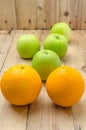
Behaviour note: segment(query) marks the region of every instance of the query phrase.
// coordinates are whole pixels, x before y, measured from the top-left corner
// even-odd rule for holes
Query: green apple
[[[68,43],[66,38],[64,38],[66,37],[60,34],[51,34],[47,36],[44,41],[44,49],[51,50],[57,53],[60,58],[61,58],[66,54],[67,50]]]
[[[39,50],[41,51],[37,52],[33,58],[32,62],[32,66],[39,74],[42,80],[45,81],[50,73],[56,68],[61,65],[61,63],[60,59],[56,53],[50,50]]]
[[[40,41],[39,40],[35,35],[31,34],[27,34],[20,36],[17,42],[17,48],[18,52],[22,58],[32,58],[35,54],[36,52],[40,50]]]
[[[69,25],[63,22],[59,22],[61,23],[57,23],[53,25],[50,32],[53,33],[58,33],[64,35],[67,39],[69,41],[71,37],[71,30],[69,26],[67,26]]]

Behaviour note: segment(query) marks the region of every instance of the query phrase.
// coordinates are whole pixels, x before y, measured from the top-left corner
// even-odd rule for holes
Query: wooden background
[[[86,29],[86,0],[0,0],[0,29],[10,29],[8,30],[15,29],[25,29],[23,30],[30,29],[50,29],[53,24],[60,21],[63,21],[68,22],[72,29]]]

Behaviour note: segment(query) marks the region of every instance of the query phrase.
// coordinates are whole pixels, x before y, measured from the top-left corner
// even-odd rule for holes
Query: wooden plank
[[[78,34],[76,38],[75,33],[73,33],[74,37],[73,35],[74,39],[72,39],[72,41],[69,45],[68,52],[64,59],[65,59],[64,64],[69,65],[75,68],[80,71],[83,76],[86,82],[86,78],[85,78],[86,76],[84,72],[83,73],[82,68],[84,64],[84,57],[86,57],[86,53],[85,55],[82,55],[82,53],[83,49],[86,45],[85,46],[86,42],[84,45],[83,43],[84,39],[83,41],[83,36],[81,40],[80,36],[79,38],[80,34],[82,36],[82,35],[80,31],[77,31],[77,35]],[[86,104],[86,100],[85,102],[86,96],[86,91],[85,91],[83,96],[82,98],[77,104],[72,107],[72,111],[74,126],[74,130],[79,130],[83,129],[81,130],[86,130],[86,124],[85,126],[86,118],[86,110],[85,112]],[[86,33],[85,36],[86,38]]]
[[[54,1],[50,0],[49,3],[50,8],[48,16],[49,14],[50,16],[49,15],[50,24],[49,25],[50,27],[49,30],[53,25],[54,24],[58,22],[59,22],[59,12],[60,14],[59,9],[59,0],[52,0]]]
[[[15,1],[13,0],[7,0],[9,1],[5,0],[0,0],[0,29],[7,29],[11,30],[12,29],[16,29],[16,18],[15,5]]]
[[[1,31],[0,32],[0,41],[2,39],[3,35]]]
[[[46,18],[48,17],[46,13],[46,8],[47,4],[46,6],[46,0],[40,0],[42,1],[38,0],[37,1],[37,28],[40,29],[45,29],[46,27]]]
[[[50,29],[50,28],[55,22],[56,18],[59,19],[57,17],[59,16],[54,14],[57,13],[54,11],[57,11],[55,7],[57,6],[55,5],[58,4],[59,5],[57,0],[57,3],[56,2],[56,0],[51,1],[53,0],[46,0],[48,1],[44,0],[40,1],[41,0],[37,0],[37,6],[38,4],[37,8],[38,6],[37,16],[37,20],[38,20],[37,24],[37,28],[40,29]]]
[[[10,34],[12,30],[0,30],[0,37],[1,35]]]
[[[37,13],[37,7],[36,3],[37,5],[36,0],[15,0],[16,8],[17,26],[18,29],[35,29],[36,28],[37,20],[37,15],[36,17]]]
[[[76,105],[72,108],[73,118],[74,122],[74,126],[75,130],[86,130],[86,123],[85,125],[86,121],[86,108],[85,110],[86,106],[86,99],[85,101],[86,97],[86,90],[85,93],[81,101]]]
[[[60,3],[60,21],[64,21],[68,23],[70,24],[68,25],[70,25],[72,29],[80,29],[80,28],[81,24],[80,26],[81,22],[80,24],[81,20],[81,11],[82,7],[81,9],[82,5],[82,1],[80,0],[61,0]]]
[[[81,17],[82,13],[81,15],[82,11],[82,1],[80,0],[74,0],[74,4],[72,8],[70,9],[72,10],[71,13],[71,21],[73,18],[73,23],[71,23],[72,29],[73,27],[76,31],[76,29],[80,29],[81,27]],[[74,10],[74,11],[73,12],[73,10]]]
[[[86,55],[85,51],[86,53],[86,31],[77,31],[77,35],[76,37],[74,33],[74,36],[76,41],[77,42],[73,43],[73,50],[77,53],[72,52],[74,53],[71,53],[71,58],[73,55],[72,64],[72,65],[80,71],[83,76],[85,80],[86,83],[86,67],[85,69],[86,65],[85,67],[86,64],[85,59]],[[86,96],[86,89],[84,93],[84,94],[80,102],[78,103],[74,106],[73,106],[72,110],[74,123],[74,128],[78,130],[79,129],[86,130],[86,124],[85,126],[86,116],[86,110],[85,112],[86,104],[86,100],[85,102]],[[74,56],[77,55],[77,58]],[[81,36],[82,38],[79,37]],[[76,58],[76,62],[75,60]],[[67,62],[66,63],[67,65]]]
[[[41,43],[41,49],[44,49],[43,44],[44,44],[44,40],[47,35],[49,35],[50,31],[48,30],[41,30],[41,35],[40,39]]]
[[[65,21],[66,19],[65,15],[64,14],[65,12],[68,13],[66,15],[70,15],[69,14],[68,10],[67,12],[66,11],[66,10],[67,0],[64,0],[64,3],[63,0],[60,0],[59,7],[60,5],[59,9],[59,13],[60,13],[59,17],[60,21]]]
[[[84,75],[86,77],[86,31],[80,31],[83,39],[83,42],[81,43],[82,44],[82,55],[84,60],[84,65],[82,66],[82,71],[83,71]],[[86,79],[86,78],[85,79]]]
[[[40,29],[50,29],[52,25],[59,21],[59,0],[52,0],[54,1],[50,0],[45,1],[47,0],[40,0],[42,1],[38,0],[37,3],[38,7],[37,5],[38,9],[37,14],[37,21],[38,19],[37,24],[37,28]]]
[[[0,41],[0,72],[1,70],[6,58],[10,47],[13,39],[15,35],[15,31],[10,32],[10,33],[11,34],[7,33],[7,31],[5,31],[1,34]]]
[[[27,112],[27,106],[21,107],[14,106],[8,103],[3,97],[0,91],[0,127],[2,130],[6,130],[4,129],[9,130],[26,130],[26,124],[27,116],[26,118]]]
[[[82,11],[81,24],[81,29],[86,29],[86,9],[85,11],[86,7],[86,0],[82,0]]]
[[[59,19],[60,13],[60,5],[59,7],[60,3],[60,0],[56,0],[55,5],[55,14],[53,14],[57,16],[56,17],[55,22],[59,22],[61,20]],[[52,1],[53,0],[51,0],[51,1]]]
[[[82,51],[86,51],[86,45],[85,47],[86,41],[86,30],[81,31],[83,30],[79,31],[81,32],[81,34],[83,41],[81,44],[82,46]]]
[[[11,130],[16,130],[14,129],[19,130],[26,130],[26,126],[27,114],[28,106],[20,107],[15,106],[11,105],[5,100],[4,99],[1,94],[0,92],[0,103],[1,101],[0,106],[0,126],[2,130],[6,130],[4,129]],[[18,55],[16,51],[16,44],[17,40],[20,35],[24,34],[24,32],[22,31],[18,31],[15,36],[15,39],[13,41],[8,54],[2,70],[1,74],[9,67],[12,65],[19,63],[21,63],[19,62],[23,60],[19,60],[20,58],[21,57],[16,57],[16,53]]]

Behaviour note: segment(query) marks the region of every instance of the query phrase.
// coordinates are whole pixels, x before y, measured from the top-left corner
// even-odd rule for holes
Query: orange
[[[24,105],[32,103],[37,97],[39,94],[42,87],[42,84],[41,79],[38,73],[31,67],[27,65],[23,64],[20,64],[16,65],[8,69],[3,75],[1,81],[1,90],[3,95],[11,104],[20,105]]]
[[[55,104],[65,107],[68,107],[73,105],[78,102],[83,94],[85,87],[85,83],[83,78],[81,74],[75,69],[68,66],[62,66],[60,67],[59,67],[52,72],[49,76],[46,82],[46,89],[48,94]]]

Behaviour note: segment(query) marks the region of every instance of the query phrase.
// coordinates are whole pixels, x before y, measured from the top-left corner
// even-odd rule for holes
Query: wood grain
[[[13,39],[15,35],[15,31],[12,31],[9,35],[9,32],[5,31],[3,32],[5,33],[1,33],[0,38],[0,71],[1,69],[2,68],[5,61],[7,55],[10,47]]]
[[[81,4],[82,4],[82,9],[81,22],[81,29],[86,29],[86,11],[85,10],[86,0],[83,0]]]
[[[49,23],[49,30],[53,25],[54,24],[59,21],[59,12],[60,14],[59,10],[60,6],[59,8],[59,0],[52,0],[54,1],[50,0],[49,3],[49,13],[47,14],[49,17],[50,22]]]
[[[25,106],[19,106],[19,107],[9,104],[4,98],[0,91],[0,129],[3,130],[49,130],[86,130],[86,124],[85,126],[86,118],[86,90],[81,100],[76,104],[72,107],[66,108],[60,107],[56,105],[51,101],[46,92],[45,85],[45,83],[43,83],[42,90],[37,100],[32,103],[32,104]],[[16,48],[16,44],[19,36],[20,36],[24,34],[30,33],[34,34],[40,39],[41,43],[41,49],[43,49],[43,43],[44,39],[49,33],[49,31],[47,30],[37,30],[39,31],[31,30],[24,31],[18,30],[19,31],[15,31],[15,33],[5,34],[0,33],[0,43],[0,51],[3,46],[4,43],[4,45],[6,55],[3,56],[4,61],[1,69],[1,76],[6,69],[15,64],[21,63],[25,63],[26,64],[31,65],[31,60],[25,60],[20,57],[17,52]],[[70,43],[68,45],[68,49],[67,53],[63,59],[62,60],[62,64],[67,65],[68,65],[75,68],[79,71],[80,71],[83,76],[85,81],[86,81],[86,35],[86,31],[73,31]],[[7,47],[7,45],[6,46],[5,42],[8,43],[10,47]]]
[[[82,45],[83,39],[81,35],[80,33],[79,35],[80,31],[73,31],[71,39],[71,41],[68,45],[68,49],[67,53],[63,59],[63,62],[67,64],[72,66],[72,67],[76,66],[75,67],[80,70],[83,64],[83,57],[81,57],[82,53],[81,52],[83,45],[82,47],[83,43]],[[76,52],[80,51],[79,52],[79,53]],[[79,60],[78,58],[79,56]],[[68,60],[68,64],[67,62]]]
[[[73,33],[73,37],[72,41],[69,45],[68,52],[69,50],[68,54],[70,58],[68,61],[67,59],[65,63],[75,68],[80,71],[83,76],[85,81],[86,81],[86,75],[84,71],[82,69],[84,65],[85,67],[84,57],[86,57],[86,52],[84,56],[83,54],[83,51],[86,50],[84,41],[84,37],[86,37],[86,35],[83,35],[83,37],[81,31],[75,31],[75,33]],[[74,130],[85,130],[86,128],[85,122],[86,114],[85,108],[86,106],[86,89],[84,93],[84,94],[81,100],[77,104],[72,107],[72,113],[74,126]],[[76,32],[77,36],[75,38],[75,34]]]
[[[0,99],[2,103],[0,106],[1,110],[0,108],[0,116],[1,114],[0,121],[0,125],[2,130],[8,129],[9,130],[20,130],[18,129],[25,130],[26,128],[26,122],[27,118],[28,106],[20,107],[14,106],[9,104],[8,102],[4,101],[4,100],[1,94],[0,95]],[[17,53],[16,50],[16,44],[17,40],[20,35],[24,34],[24,31],[18,31],[15,36],[13,42],[12,40],[11,44],[8,54],[6,58],[6,61],[3,63],[5,63],[3,67],[1,75],[2,75],[3,72],[9,67],[13,65],[21,62],[22,60],[24,64],[24,62],[21,58],[21,60],[19,60],[20,58]],[[16,58],[16,54],[17,56],[18,58]],[[8,126],[7,128],[5,127]],[[10,119],[9,117],[10,115]],[[3,101],[5,102],[2,102]]]
[[[17,25],[16,21],[16,17],[15,4],[15,0],[0,0],[0,29],[7,29],[11,30],[12,29],[16,29],[16,23]]]
[[[11,30],[12,29],[25,29],[23,30],[30,29],[50,29],[52,25],[60,21],[63,21],[69,24],[72,29],[86,29],[86,12],[85,10],[86,0],[0,0],[0,30],[3,29],[7,29]]]
[[[81,44],[82,44],[82,51],[81,49],[83,60],[84,58],[84,65],[82,66],[82,70],[85,78],[86,80],[86,35],[85,37],[86,31],[80,31],[81,33],[81,37],[82,35],[83,40]]]
[[[17,16],[16,14],[17,20],[17,28],[20,29],[25,29],[23,30],[28,29],[35,29],[36,28],[36,24],[37,16],[36,18],[37,13],[36,0],[15,0],[16,10]]]
[[[37,28],[42,29],[46,29],[46,22],[47,16],[46,11],[47,5],[46,4],[46,0],[43,0],[39,1],[41,0],[37,0]]]
[[[81,0],[61,0],[60,3],[60,21],[63,21],[68,23],[72,29],[80,29],[81,27],[80,23],[81,25],[81,17],[82,13],[81,15],[82,7],[81,9],[82,5],[80,4],[82,4]]]

